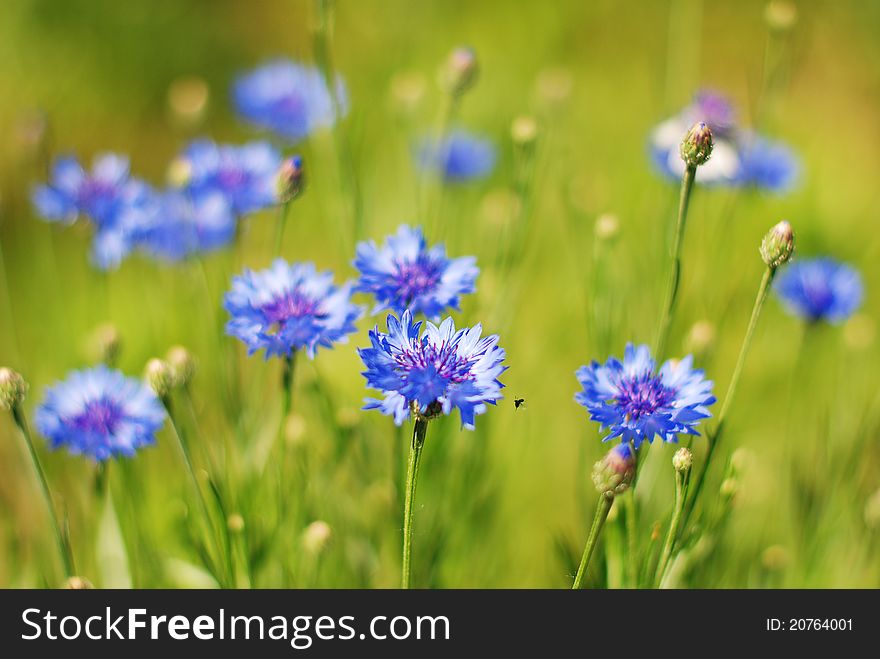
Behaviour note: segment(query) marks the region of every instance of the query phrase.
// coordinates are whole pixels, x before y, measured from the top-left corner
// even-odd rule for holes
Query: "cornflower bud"
[[[148,362],[145,368],[145,379],[154,392],[161,398],[166,397],[170,391],[173,385],[174,377],[173,370],[170,364],[164,360],[157,358],[152,358]]]
[[[674,469],[680,473],[686,473],[691,469],[693,461],[693,456],[691,451],[687,447],[679,448],[674,455],[672,461]]]
[[[594,464],[592,478],[597,491],[607,497],[611,498],[626,491],[632,482],[635,474],[636,462],[634,453],[629,444],[619,444],[613,448],[599,461]]]
[[[0,407],[8,411],[13,409],[22,403],[28,390],[28,384],[19,373],[11,369],[5,367],[0,369]]]
[[[477,78],[479,70],[476,53],[473,48],[463,46],[455,48],[448,57],[443,74],[443,84],[452,95],[460,95],[472,87]]]
[[[185,347],[177,345],[169,349],[166,358],[167,363],[170,365],[172,373],[172,387],[183,387],[187,386],[195,375],[197,365],[194,357]]]
[[[713,136],[710,127],[704,122],[701,121],[694,124],[689,130],[682,141],[680,148],[680,156],[687,166],[692,167],[696,167],[705,164],[709,159],[712,153],[713,147]]]
[[[293,200],[301,193],[304,186],[304,175],[303,160],[298,154],[284,160],[279,169],[276,179],[276,193],[280,203],[286,203]]]
[[[760,253],[765,264],[770,268],[775,269],[787,262],[791,257],[794,251],[794,235],[790,223],[786,221],[781,221],[769,230],[763,239],[760,248]]]

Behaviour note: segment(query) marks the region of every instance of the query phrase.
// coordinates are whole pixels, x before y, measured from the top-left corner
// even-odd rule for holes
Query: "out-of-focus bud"
[[[284,160],[281,165],[276,177],[276,194],[280,203],[286,203],[291,201],[297,197],[302,192],[305,180],[304,175],[303,160],[298,154]]]
[[[680,473],[686,473],[691,469],[693,462],[693,456],[691,451],[686,447],[682,447],[677,450],[672,459],[672,463],[675,470]]]
[[[288,417],[285,423],[285,438],[289,445],[296,445],[302,442],[306,433],[306,424],[304,418],[300,415],[296,413],[291,413]]]
[[[182,157],[177,157],[171,161],[167,169],[166,176],[167,182],[173,187],[180,188],[186,186],[192,175],[192,165],[189,159]]]
[[[351,407],[341,407],[336,414],[336,422],[341,429],[350,430],[356,427],[360,420],[360,412],[357,408]]]
[[[869,497],[865,504],[864,517],[866,525],[873,530],[880,530],[880,488]]]
[[[850,348],[862,350],[868,348],[873,344],[876,333],[876,322],[869,314],[863,313],[857,313],[850,318],[843,327],[843,339]]]
[[[755,457],[753,452],[747,448],[740,447],[740,448],[735,449],[731,455],[730,466],[734,473],[738,475],[743,473],[748,470],[750,465],[754,463]]]
[[[515,145],[525,148],[532,146],[535,142],[538,132],[538,126],[534,117],[528,116],[519,116],[512,121],[511,130],[511,137]]]
[[[90,342],[92,347],[90,353],[99,361],[111,367],[115,366],[122,349],[122,340],[121,335],[117,327],[111,323],[107,323],[99,326],[93,331]]]
[[[714,346],[715,338],[715,326],[711,321],[705,320],[699,320],[690,329],[685,339],[684,346],[685,352],[700,355],[705,353]]]
[[[332,538],[332,529],[325,521],[317,520],[308,525],[304,531],[302,539],[304,551],[313,556],[319,555],[326,549]]]
[[[427,82],[424,75],[419,72],[403,72],[394,75],[391,81],[391,97],[395,108],[404,113],[411,113],[416,109],[423,99],[427,90]]]
[[[168,87],[168,106],[172,119],[178,123],[188,127],[196,125],[203,119],[209,98],[209,87],[204,79],[193,76],[186,76],[175,79]]]
[[[635,474],[636,462],[634,453],[629,444],[619,444],[610,450],[603,459],[595,463],[592,476],[595,487],[599,493],[609,498],[626,491],[632,482]]]
[[[174,379],[172,366],[166,361],[158,358],[152,358],[148,362],[145,368],[145,379],[148,384],[160,398],[166,397],[172,388]]]
[[[536,82],[536,92],[539,100],[549,105],[554,106],[558,105],[565,101],[571,93],[573,86],[573,78],[571,73],[564,69],[546,69],[538,74]]]
[[[765,6],[764,18],[766,23],[770,29],[781,32],[784,32],[792,28],[797,23],[798,17],[797,6],[789,0],[772,0]]]
[[[781,221],[769,230],[763,239],[760,248],[760,253],[763,260],[768,267],[775,269],[785,263],[791,258],[795,247],[793,230],[789,222],[785,221]]]
[[[735,478],[730,477],[722,481],[719,492],[725,498],[731,499],[735,497],[739,489],[739,483]]]
[[[19,118],[14,127],[14,134],[15,144],[20,150],[22,155],[28,158],[36,157],[45,152],[49,135],[49,125],[46,113],[41,110],[28,112]]]
[[[6,410],[11,410],[22,403],[28,391],[28,384],[19,373],[9,368],[4,367],[0,369],[0,407]]]
[[[681,159],[685,162],[688,167],[696,167],[704,164],[709,160],[714,146],[712,132],[709,125],[701,121],[694,124],[689,130],[683,139],[680,148],[680,153]]]
[[[767,547],[762,554],[761,561],[764,568],[768,570],[777,571],[785,569],[789,563],[789,551],[783,546],[778,544]]]
[[[619,232],[619,220],[614,214],[608,213],[604,213],[596,219],[594,226],[594,233],[597,239],[601,241],[609,241],[616,237]]]
[[[170,348],[166,356],[166,360],[172,370],[172,387],[186,387],[191,381],[195,374],[197,367],[196,361],[192,353],[183,346],[178,345]]]
[[[231,513],[227,519],[227,527],[230,532],[236,534],[241,533],[244,529],[245,525],[245,521],[242,515],[238,513]]]
[[[94,588],[91,582],[86,578],[78,576],[71,576],[64,582],[63,589],[82,590],[89,590]]]
[[[450,53],[442,73],[442,80],[444,88],[453,95],[460,95],[473,86],[476,81],[479,70],[478,62],[475,49],[465,46],[461,46],[456,48]]]

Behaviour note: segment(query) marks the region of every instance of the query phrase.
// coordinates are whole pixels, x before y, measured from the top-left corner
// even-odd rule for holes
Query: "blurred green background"
[[[728,505],[718,494],[723,470],[717,463],[707,484],[704,517],[730,505],[728,522],[694,538],[693,558],[679,585],[709,587],[880,587],[880,503],[868,504],[880,485],[880,413],[876,289],[880,279],[880,41],[880,3],[856,1],[796,2],[797,21],[788,31],[770,32],[763,1],[558,2],[339,0],[335,10],[334,59],[350,90],[351,111],[343,126],[364,201],[364,237],[379,239],[402,223],[418,224],[417,177],[411,158],[412,141],[435,126],[443,95],[436,86],[437,68],[454,45],[471,44],[479,54],[482,76],[462,102],[458,124],[493,137],[500,163],[489,180],[447,189],[436,234],[454,255],[475,254],[482,268],[477,293],[465,302],[456,324],[483,322],[507,350],[506,400],[478,420],[476,432],[459,432],[457,417],[431,424],[423,460],[416,521],[414,583],[439,587],[565,587],[582,547],[596,501],[588,471],[604,450],[597,427],[574,401],[576,367],[623,351],[626,341],[652,342],[659,321],[677,188],[651,171],[645,148],[651,127],[686,104],[695,90],[708,86],[731,94],[748,126],[765,89],[763,131],[790,144],[803,160],[800,184],[784,197],[750,191],[696,190],[686,239],[683,288],[669,352],[693,351],[723,397],[763,269],[757,249],[764,232],[782,218],[793,222],[800,256],[829,254],[858,266],[866,282],[864,309],[843,327],[821,327],[805,341],[802,324],[768,301],[731,415],[724,449],[736,449],[736,495]],[[226,314],[219,305],[231,275],[242,267],[265,267],[272,257],[273,212],[254,215],[235,249],[206,259],[207,282],[194,265],[162,266],[137,255],[106,276],[90,270],[86,227],[55,228],[34,217],[28,190],[44,178],[47,154],[74,152],[86,161],[102,150],[130,154],[134,173],[161,184],[169,160],[195,135],[239,143],[259,136],[235,119],[228,96],[234,76],[273,56],[311,60],[315,11],[311,2],[9,0],[0,4],[0,275],[0,364],[20,370],[30,382],[29,414],[48,384],[97,359],[90,337],[101,323],[114,323],[124,340],[119,367],[137,376],[148,359],[182,343],[200,359],[192,397],[201,428],[196,454],[202,466],[225,449],[231,461],[277,429],[280,364],[246,357],[242,346],[217,334]],[[255,586],[395,587],[398,577],[400,519],[393,476],[394,446],[407,442],[384,416],[358,411],[366,392],[355,347],[367,344],[366,329],[382,319],[365,318],[349,343],[300,362],[289,440],[302,468],[287,476],[289,495],[308,498],[308,515],[277,530],[281,540],[252,577]],[[189,491],[168,431],[133,460],[109,466],[129,567],[115,571],[112,523],[102,517],[94,494],[95,466],[63,452],[41,452],[60,507],[68,513],[80,573],[99,585],[175,586],[207,584],[187,540]],[[9,418],[0,419],[0,586],[53,586],[60,578],[43,507],[23,447]],[[323,134],[299,146],[308,166],[309,189],[291,210],[282,256],[355,276],[332,136]],[[640,534],[646,544],[657,521],[665,526],[672,500],[671,447],[655,445],[639,486]],[[536,118],[538,129],[527,209],[513,191],[521,162],[510,136],[511,122],[522,115]],[[245,537],[256,543],[273,516],[265,494],[231,486],[231,513],[243,516]],[[500,238],[513,221],[526,237],[526,248],[509,271],[498,267]],[[329,546],[311,554],[301,541],[304,524],[319,518],[333,530]],[[620,223],[616,237],[596,238],[595,221],[610,212]],[[235,372],[240,399],[229,400],[222,384]],[[592,585],[605,585],[606,560],[598,556]],[[699,320],[712,331],[705,342],[690,331]],[[513,397],[526,398],[526,408],[514,410]]]

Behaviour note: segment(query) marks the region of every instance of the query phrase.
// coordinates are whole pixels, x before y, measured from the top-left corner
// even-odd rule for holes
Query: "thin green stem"
[[[682,473],[676,469],[675,478],[675,496],[673,513],[658,564],[654,577],[655,585],[659,587],[666,573],[676,542],[686,499],[690,471]]]
[[[283,242],[283,238],[291,201],[287,201],[279,206],[279,216],[276,225],[276,229],[274,249],[274,256],[280,255]]]
[[[637,503],[635,497],[635,488],[631,487],[624,497],[626,518],[627,552],[627,576],[630,588],[636,588],[637,584],[639,563],[638,548],[638,532]]]
[[[284,431],[287,420],[292,410],[293,396],[293,384],[296,360],[296,352],[292,351],[285,359],[282,371],[282,400],[280,433],[281,441],[284,442]]]
[[[614,496],[608,496],[605,494],[600,494],[595,515],[577,573],[572,584],[572,589],[577,590],[582,588],[590,561],[596,545],[614,500]]]
[[[681,253],[690,199],[696,172],[696,166],[687,166],[682,179],[677,220],[672,253],[673,262],[668,283],[667,293],[654,353],[655,358],[659,361],[663,358],[666,348],[669,332],[677,303],[681,272]]]
[[[66,535],[63,530],[57,515],[46,476],[34,446],[25,416],[19,405],[14,405],[11,410],[14,421],[20,432],[27,447],[50,518],[52,525],[58,550],[65,574],[68,579],[75,575],[75,565],[70,545]]]
[[[707,434],[707,453],[685,512],[682,528],[685,528],[698,498],[702,490],[712,458],[723,435],[726,419],[735,394],[759,318],[765,301],[768,295],[777,268],[767,267],[761,281],[741,348],[718,418],[718,424],[713,432]]]
[[[411,585],[411,556],[413,527],[414,505],[421,455],[426,435],[428,421],[422,418],[415,418],[412,440],[410,448],[406,480],[403,527],[402,566],[402,574],[401,585],[402,589],[409,589]]]
[[[227,576],[223,577],[219,574],[214,575],[223,586],[225,582],[232,586],[235,582],[234,575],[234,561],[231,554],[231,545],[227,526],[224,519],[220,521],[220,537],[218,541],[216,525],[196,474],[187,437],[182,427],[177,420],[172,402],[169,396],[162,396],[162,402],[168,414],[172,431],[182,456],[187,473],[193,490],[195,494],[205,527],[211,537],[216,550],[224,559]]]

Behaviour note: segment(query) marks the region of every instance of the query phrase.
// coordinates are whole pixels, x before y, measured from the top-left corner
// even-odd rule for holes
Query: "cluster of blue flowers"
[[[119,266],[123,259],[137,249],[165,260],[177,261],[196,253],[214,250],[229,244],[235,237],[237,223],[242,216],[277,204],[276,177],[282,161],[281,155],[268,143],[253,143],[240,146],[218,145],[205,139],[190,144],[170,167],[171,184],[165,189],[157,189],[130,175],[128,158],[113,154],[98,156],[90,173],[85,171],[76,159],[67,157],[56,160],[48,183],[35,188],[32,199],[40,215],[49,221],[70,223],[81,217],[92,223],[95,231],[92,252],[93,263],[101,270],[113,269]]]
[[[250,355],[263,350],[265,357],[290,357],[300,349],[313,359],[319,347],[330,348],[353,333],[365,309],[351,300],[359,292],[373,296],[372,314],[389,311],[384,332],[377,326],[369,331],[370,347],[359,349],[368,386],[381,392],[381,398],[367,399],[365,409],[378,409],[399,424],[414,415],[424,419],[458,410],[463,428],[473,429],[476,417],[501,398],[504,353],[495,335],[483,337],[481,325],[457,330],[448,312],[459,309],[461,297],[474,292],[479,271],[473,257],[448,258],[443,245],[429,246],[421,229],[403,225],[380,245],[373,241],[358,243],[353,264],[360,276],[337,287],[331,272],[318,272],[312,263],[289,263],[279,258],[263,271],[246,270],[234,279],[223,304],[230,317],[226,332],[244,342]],[[113,268],[135,248],[171,262],[230,244],[242,217],[281,202],[278,181],[283,155],[267,141],[234,146],[199,140],[189,144],[169,168],[169,186],[161,191],[130,175],[128,159],[112,154],[99,156],[88,172],[72,157],[57,160],[48,183],[35,189],[33,201],[46,220],[69,223],[85,217],[95,226],[93,259],[100,268]],[[680,435],[693,435],[715,401],[712,384],[688,357],[657,366],[647,347],[629,344],[622,361],[615,358],[580,368],[576,374],[582,389],[574,398],[607,433],[605,440],[618,439],[628,452],[655,438],[675,443]],[[152,441],[165,416],[161,403],[147,386],[101,366],[76,373],[49,390],[37,416],[37,426],[52,443],[100,460],[131,453]],[[719,94],[700,92],[686,109],[654,129],[650,155],[660,171],[679,179],[683,166],[678,149],[681,137],[695,120],[705,121],[713,131],[715,148],[711,159],[696,172],[703,183],[756,186],[778,192],[792,186],[798,162],[788,148],[738,127],[734,107]],[[313,68],[278,59],[242,77],[233,86],[234,107],[246,121],[293,144],[320,128],[332,126],[347,109],[347,95],[341,79],[331,93],[322,74]],[[775,290],[789,311],[809,321],[841,322],[861,304],[862,283],[856,270],[826,258],[788,264],[776,281]],[[489,175],[497,155],[490,141],[455,130],[440,141],[425,139],[417,147],[418,164],[452,182]],[[302,172],[298,158],[292,169]]]
[[[652,131],[649,141],[650,157],[657,170],[670,179],[680,180],[684,170],[684,164],[678,152],[682,137],[695,122],[704,121],[712,131],[714,146],[710,160],[697,169],[696,181],[706,184],[733,186],[750,186],[778,193],[786,192],[796,183],[799,167],[798,161],[794,153],[784,144],[774,141],[738,125],[736,111],[733,105],[726,97],[711,91],[702,91],[696,94],[692,102],[679,113],[661,123]]]

